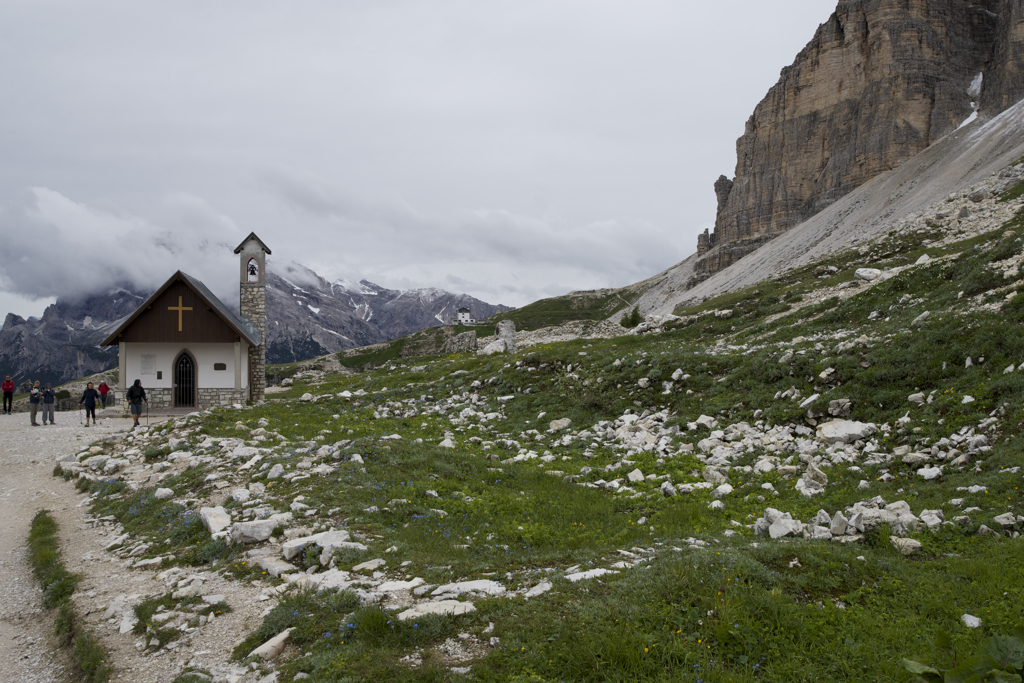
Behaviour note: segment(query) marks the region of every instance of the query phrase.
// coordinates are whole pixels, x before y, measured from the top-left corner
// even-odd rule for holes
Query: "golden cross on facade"
[[[183,307],[183,297],[179,295],[178,300],[178,307],[168,307],[168,311],[177,311],[178,315],[178,331],[182,333],[182,313],[185,311],[191,311],[194,309],[191,307]]]

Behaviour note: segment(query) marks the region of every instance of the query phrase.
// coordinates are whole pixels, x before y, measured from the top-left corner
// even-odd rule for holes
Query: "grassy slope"
[[[995,312],[979,310],[980,296],[1005,283],[987,265],[1021,251],[1021,218],[1001,230],[946,250],[959,258],[911,269],[849,300],[832,299],[788,313],[789,307],[812,288],[849,279],[856,263],[883,261],[897,265],[915,261],[923,236],[888,241],[868,258],[846,254],[829,259],[841,272],[821,281],[808,270],[703,304],[702,310],[733,308],[732,319],[710,316],[661,335],[547,345],[520,355],[521,368],[502,356],[429,357],[422,372],[398,364],[359,375],[331,375],[312,385],[299,380],[282,398],[364,389],[370,396],[323,399],[314,404],[271,403],[240,414],[249,429],[261,418],[288,439],[352,439],[366,466],[343,462],[331,477],[272,484],[267,499],[283,509],[298,494],[371,543],[378,552],[345,558],[344,568],[393,546],[388,567],[411,560],[414,575],[438,583],[493,574],[511,588],[551,576],[556,589],[540,598],[475,600],[478,612],[458,619],[437,618],[391,628],[393,616],[373,609],[355,610],[349,598],[305,595],[286,599],[252,642],[290,626],[302,651],[313,653],[285,665],[283,681],[298,671],[312,672],[314,680],[461,680],[431,648],[460,632],[479,634],[492,621],[501,646],[472,664],[474,681],[742,680],[746,681],[910,680],[897,666],[899,658],[924,652],[939,631],[949,631],[960,649],[973,649],[986,637],[1024,622],[1022,541],[975,536],[980,524],[1009,509],[1022,515],[1021,478],[1000,471],[1023,463],[1024,373],[1003,374],[1003,368],[1024,361],[1024,295]],[[667,408],[684,430],[676,442],[695,442],[707,433],[686,433],[685,423],[701,414],[716,415],[723,424],[754,420],[756,409],[766,424],[803,424],[805,410],[773,395],[794,386],[820,395],[819,406],[839,397],[854,400],[853,419],[894,425],[910,408],[908,394],[935,391],[934,402],[911,411],[911,423],[878,440],[884,451],[902,443],[920,447],[997,413],[1001,429],[976,471],[950,469],[938,482],[924,482],[898,460],[859,472],[832,467],[826,493],[805,499],[776,471],[739,482],[724,511],[709,511],[707,491],[666,500],[652,483],[639,484],[636,499],[572,485],[546,470],[574,474],[621,460],[612,448],[580,442],[558,449],[522,433],[568,416],[577,430],[632,410]],[[894,552],[882,534],[870,535],[862,545],[756,539],[747,528],[768,504],[806,521],[821,507],[831,512],[874,495],[952,514],[951,497],[982,508],[968,527],[916,533],[924,552],[909,559]],[[152,490],[126,496],[112,484],[100,505],[133,532],[171,538],[182,562],[211,565],[242,577],[258,576],[234,549],[208,540],[190,511],[152,498]],[[514,395],[490,430],[451,424],[469,395],[446,416],[375,417],[386,404],[420,407],[467,392],[476,379],[483,411],[498,409],[497,397]],[[622,548],[662,548],[650,565],[574,585],[543,569],[608,565]],[[703,464],[690,454],[658,462],[654,453],[632,455],[630,467],[671,476],[674,483],[698,481]],[[503,435],[559,458],[546,465],[494,462],[516,454],[497,443]],[[205,417],[199,434],[239,436],[236,412]],[[206,494],[201,466],[161,485]],[[678,367],[693,376],[663,395],[660,384]],[[985,620],[980,630],[963,629],[958,618],[967,611]],[[865,335],[872,340],[844,352],[835,349],[842,333],[847,341]],[[426,661],[419,669],[398,661],[419,647]],[[689,535],[708,540],[710,550],[687,550]],[[457,449],[437,447],[447,430],[456,432]],[[772,482],[781,495],[762,501],[760,484]],[[802,352],[788,365],[777,360],[789,348]],[[300,456],[285,452],[270,461],[291,464]],[[979,484],[988,492],[971,495],[956,489]],[[816,377],[830,366],[836,372],[826,385]],[[474,435],[496,443],[491,449],[467,439]],[[935,312],[917,327],[910,324],[925,310]],[[872,481],[869,492],[856,489],[860,478]],[[652,389],[639,389],[640,378],[652,380]],[[402,441],[380,441],[396,432]],[[886,470],[894,480],[876,480]]]
[[[629,288],[615,290],[600,290],[596,292],[580,292],[568,295],[543,299],[518,309],[493,316],[490,320],[494,322],[507,319],[515,322],[518,330],[533,330],[579,320],[603,320],[633,304],[639,297],[639,293]]]

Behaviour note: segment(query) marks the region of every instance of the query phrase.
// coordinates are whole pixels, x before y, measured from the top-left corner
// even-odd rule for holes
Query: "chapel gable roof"
[[[262,335],[258,327],[246,318],[237,316],[199,280],[179,270],[173,275],[131,315],[126,318],[110,336],[101,343],[102,347],[116,344],[120,341],[119,337],[146,312],[150,310],[155,301],[177,282],[181,282],[197,296],[223,324],[252,346],[258,346],[262,341]]]
[[[255,240],[268,255],[270,255],[271,251],[253,231],[235,248],[234,253],[239,254],[247,243],[251,240]]]

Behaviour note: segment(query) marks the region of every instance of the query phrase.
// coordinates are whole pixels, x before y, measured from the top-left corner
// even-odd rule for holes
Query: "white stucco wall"
[[[190,351],[198,365],[197,378],[198,388],[234,388],[236,379],[235,364],[235,344],[198,344],[186,345],[163,343],[125,343],[125,351],[124,368],[126,385],[130,387],[136,379],[141,379],[143,387],[152,388],[172,388],[172,364],[182,350]],[[246,388],[248,375],[248,345],[243,342],[240,346],[240,388]],[[152,374],[142,374],[142,355],[155,355],[155,364]],[[214,363],[224,363],[227,370],[219,371],[214,370]],[[157,371],[162,372],[162,379],[157,379]]]

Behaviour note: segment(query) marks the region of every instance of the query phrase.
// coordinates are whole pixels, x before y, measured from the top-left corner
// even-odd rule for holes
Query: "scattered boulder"
[[[291,564],[278,557],[266,557],[260,559],[259,566],[263,569],[270,575],[277,578],[284,574],[290,573],[296,571],[296,568]]]
[[[470,593],[493,596],[499,596],[505,594],[506,588],[497,582],[489,580],[477,580],[473,581],[466,581],[448,584],[440,586],[433,590],[431,596],[441,596],[447,594],[457,594]]]
[[[496,326],[495,331],[495,335],[499,340],[504,341],[505,349],[508,353],[517,353],[517,338],[515,325],[513,321],[509,320],[501,320]]]
[[[489,356],[498,353],[505,353],[507,350],[506,341],[500,339],[487,344],[484,348],[477,351],[477,355]]]
[[[168,488],[157,488],[153,495],[156,499],[161,500],[167,500],[173,498],[175,494],[173,490]]]
[[[966,627],[974,629],[980,627],[982,623],[981,619],[972,615],[966,614],[961,615],[961,620]]]
[[[561,418],[563,419],[552,420],[549,424],[549,429],[553,431],[559,431],[567,428],[571,425],[572,421],[570,418]]]
[[[847,417],[851,414],[852,406],[852,401],[849,399],[839,399],[830,401],[828,409],[829,415],[835,417]]]
[[[702,415],[694,422],[699,426],[704,427],[708,429],[714,429],[715,426],[717,426],[717,420],[714,418],[706,415]]]
[[[829,528],[833,536],[842,536],[846,534],[848,527],[848,522],[841,512],[837,512],[830,522]]]
[[[881,270],[873,268],[858,268],[855,272],[855,278],[866,281],[872,281],[877,279],[881,276],[882,272]]]
[[[280,525],[280,521],[271,519],[246,522],[239,522],[232,525],[229,532],[232,541],[238,543],[251,544],[265,541],[270,538],[276,528]]]
[[[470,602],[463,602],[456,600],[443,600],[431,602],[422,603],[404,611],[398,614],[398,619],[403,621],[431,614],[440,614],[456,616],[476,611],[475,606]]]
[[[200,510],[200,518],[208,532],[212,534],[220,533],[230,526],[231,522],[231,517],[221,505],[216,507],[202,507]]]
[[[720,499],[733,492],[733,487],[727,483],[724,483],[712,491],[712,496],[717,499]]]
[[[288,628],[255,649],[249,655],[249,657],[257,656],[264,661],[268,661],[273,659],[280,655],[284,650],[286,643],[290,636],[291,628]]]
[[[834,420],[817,426],[817,438],[829,444],[838,443],[852,443],[856,441],[866,439],[878,431],[874,424],[845,420]]]
[[[910,555],[921,552],[922,544],[918,541],[914,539],[895,536],[891,536],[890,541],[894,548],[904,555]]]
[[[448,338],[445,342],[443,349],[443,354],[449,354],[473,350],[477,349],[477,337],[475,329]]]
[[[1009,527],[1014,526],[1017,522],[1016,517],[1011,513],[1005,513],[995,517],[994,520],[997,523],[1005,527]]]

